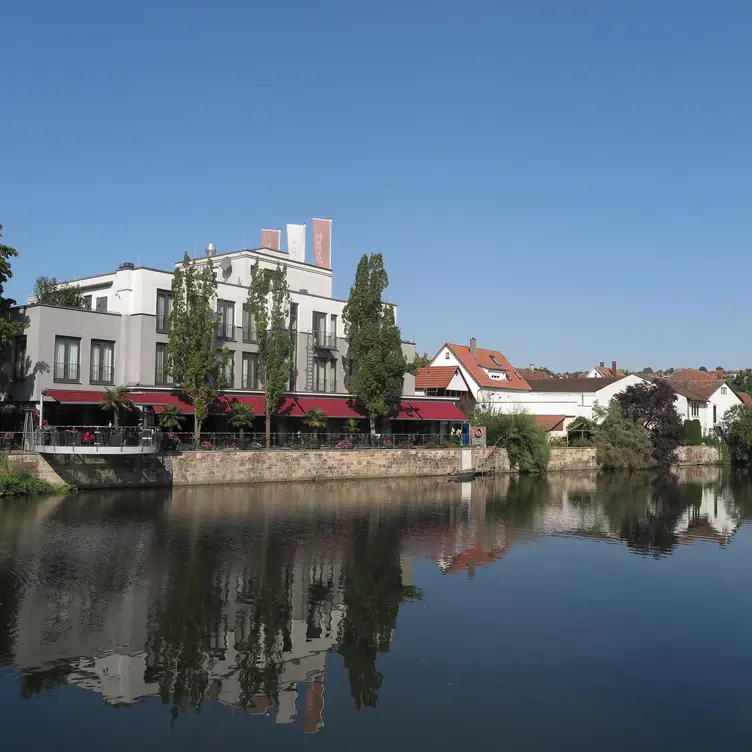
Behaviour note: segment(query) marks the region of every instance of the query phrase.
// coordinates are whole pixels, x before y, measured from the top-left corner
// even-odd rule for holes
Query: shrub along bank
[[[487,446],[496,445],[506,449],[511,469],[523,473],[542,473],[546,471],[548,462],[550,445],[547,434],[536,425],[534,417],[528,414],[498,414],[477,408],[473,416],[473,424],[486,426]]]
[[[65,490],[67,487],[63,485],[56,486],[25,472],[14,471],[10,469],[7,455],[0,455],[0,497],[28,495],[47,495]]]

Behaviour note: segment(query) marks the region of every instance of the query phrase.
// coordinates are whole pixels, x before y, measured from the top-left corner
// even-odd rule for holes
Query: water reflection
[[[131,705],[146,697],[159,697],[175,719],[187,710],[200,711],[207,699],[269,717],[281,724],[299,723],[303,731],[314,734],[324,726],[327,663],[341,656],[355,708],[376,708],[385,679],[377,665],[395,637],[399,609],[423,594],[411,581],[414,558],[426,559],[447,575],[475,576],[481,567],[496,566],[515,546],[542,536],[560,535],[624,544],[637,555],[663,558],[681,544],[701,541],[727,545],[752,505],[749,482],[723,478],[717,469],[684,470],[681,477],[564,475],[547,479],[507,478],[461,486],[432,480],[176,490],[171,493],[106,493],[31,502],[3,502],[0,511],[0,665],[19,668],[20,695],[31,698],[66,683],[98,693],[109,706]]]

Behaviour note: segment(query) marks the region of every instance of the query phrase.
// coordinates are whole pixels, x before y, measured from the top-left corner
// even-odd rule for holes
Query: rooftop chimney
[[[612,363],[612,376],[614,376],[614,378],[617,374],[617,364],[615,360],[613,360]]]
[[[529,363],[529,370],[532,372],[536,371],[535,370],[535,364],[531,363],[530,365]]]
[[[724,369],[720,367],[716,367],[716,378],[720,380],[724,380]]]
[[[605,362],[603,361],[601,361],[599,365],[600,365],[600,368],[604,368],[605,366]]]
[[[470,354],[474,359],[476,356],[476,349],[477,341],[475,337],[470,338],[470,344],[469,348],[470,352]]]

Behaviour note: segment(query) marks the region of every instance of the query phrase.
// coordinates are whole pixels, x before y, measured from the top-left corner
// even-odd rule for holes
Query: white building
[[[717,434],[728,410],[743,403],[740,397],[723,381],[712,379],[682,383],[672,379],[662,380],[674,390],[676,407],[682,420],[699,420],[703,435],[713,435]]]

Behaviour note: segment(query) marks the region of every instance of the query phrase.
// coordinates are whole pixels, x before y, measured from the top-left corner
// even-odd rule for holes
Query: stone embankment
[[[180,486],[268,482],[444,476],[463,467],[462,452],[472,452],[472,466],[501,474],[511,472],[506,450],[474,449],[380,449],[347,451],[289,451],[285,450],[257,451],[192,451],[161,456],[151,455],[110,456],[15,454],[9,456],[10,469],[26,472],[53,484],[63,483],[80,488]],[[593,471],[598,469],[593,448],[551,447],[548,472]],[[720,457],[716,447],[681,447],[678,466],[718,464]]]

